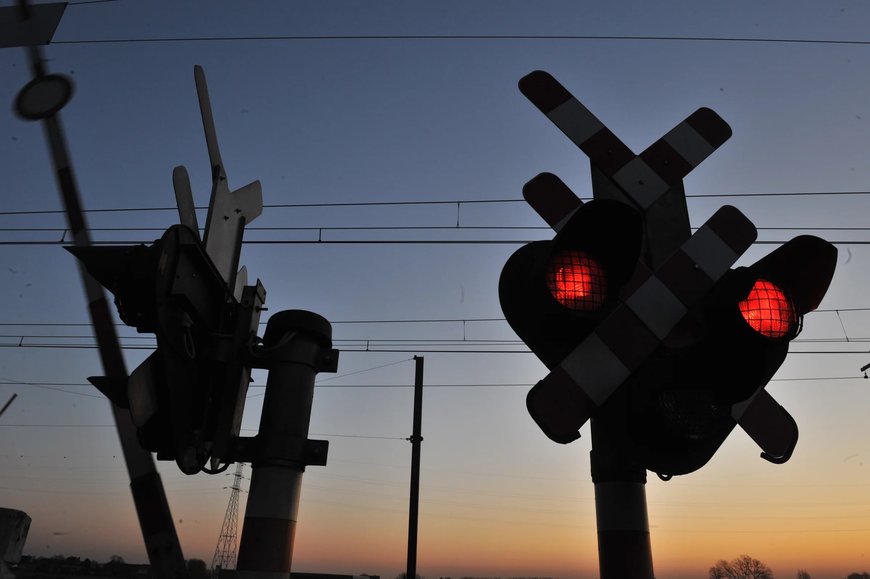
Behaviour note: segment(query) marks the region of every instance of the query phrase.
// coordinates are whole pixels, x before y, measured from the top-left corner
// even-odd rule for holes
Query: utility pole
[[[129,414],[113,403],[111,407],[131,482],[130,486],[150,563],[160,577],[183,577],[187,575],[184,559],[160,476],[149,452],[139,446],[134,425]],[[74,244],[78,248],[90,247],[91,243],[65,138],[58,114],[72,94],[72,85],[66,77],[47,74],[40,47],[31,44],[28,48],[29,60],[34,79],[23,88],[16,101],[16,110],[23,119],[42,121],[51,152],[52,159]],[[105,375],[125,380],[128,374],[113,323],[109,307],[100,284],[91,277],[80,263],[80,272],[97,341]],[[25,0],[18,0],[20,20],[25,23],[31,16],[31,9]]]
[[[410,488],[407,564],[406,579],[416,579],[419,497],[421,446],[423,439],[421,432],[424,357],[414,356],[415,364],[415,381],[412,435],[409,439],[412,445]]]

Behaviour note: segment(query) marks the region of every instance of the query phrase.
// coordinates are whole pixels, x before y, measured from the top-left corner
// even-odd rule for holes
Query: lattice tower
[[[244,463],[237,463],[229,502],[223,522],[212,563],[212,570],[216,578],[221,569],[234,569],[236,564],[237,548],[237,528],[239,496]]]

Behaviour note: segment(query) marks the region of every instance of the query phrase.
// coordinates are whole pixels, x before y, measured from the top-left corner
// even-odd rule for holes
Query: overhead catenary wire
[[[67,2],[69,6],[76,6],[90,4],[98,4],[119,2],[123,0],[80,0],[76,1]]]
[[[468,337],[466,333],[470,323],[489,323],[506,324],[505,318],[445,318],[441,319],[368,320],[340,320],[331,323],[335,325],[358,326],[420,325],[443,324],[462,325],[462,336],[428,336],[406,337],[401,335],[392,337],[338,336],[334,337],[334,346],[341,350],[351,352],[405,352],[424,351],[436,353],[482,351],[489,353],[528,353],[525,343],[515,337]],[[0,333],[0,348],[47,348],[56,349],[91,348],[95,346],[92,335],[71,330],[88,327],[86,323],[8,322],[0,322],[0,327],[13,330]],[[800,337],[790,341],[797,345],[837,345],[850,344],[861,348],[870,341],[870,337],[847,335],[844,330],[843,336],[818,337]],[[152,350],[157,347],[154,335],[131,334],[127,332],[121,336],[122,346],[129,350]],[[841,312],[867,312],[870,308],[840,308],[821,310],[810,314],[836,313],[841,328],[845,328]],[[404,359],[373,368],[374,369],[390,366],[408,361]],[[863,353],[869,350],[857,349],[848,353]],[[49,330],[40,332],[27,331],[31,328]],[[847,353],[831,349],[825,353]],[[798,355],[809,351],[793,351]],[[117,328],[124,325],[116,322]]]
[[[531,387],[535,384],[531,382],[516,382],[514,383],[464,383],[442,384],[426,384],[427,388],[463,389],[468,388],[516,388]],[[379,389],[408,389],[413,388],[413,384],[356,383],[348,384],[324,384],[318,381],[314,386],[319,389],[325,388],[329,389],[333,388],[364,389],[370,388]],[[860,376],[824,376],[802,377],[772,378],[769,382],[806,382],[849,381],[857,379],[864,379]],[[17,385],[31,387],[58,385],[73,387],[94,388],[93,384],[82,382],[7,381],[0,384],[10,386]],[[63,393],[75,395],[84,395],[81,391],[57,390]],[[264,384],[250,384],[248,390],[264,388]],[[87,395],[104,399],[102,395]]]
[[[458,215],[456,221],[449,224],[356,225],[250,226],[245,230],[258,238],[243,240],[246,245],[444,245],[479,245],[520,244],[539,240],[521,236],[517,238],[494,238],[488,235],[443,235],[458,232],[472,233],[549,231],[549,227],[537,225],[500,225],[460,223]],[[515,203],[526,203],[521,199],[469,199],[394,201],[293,203],[267,204],[265,208],[318,208],[455,205],[460,212],[463,205]],[[46,226],[30,224],[26,226],[9,225],[0,227],[0,233],[7,234],[0,244],[6,246],[41,246],[62,245],[67,243],[68,230],[62,226]],[[757,226],[758,231],[869,232],[870,227],[854,226],[808,224],[804,226]],[[869,195],[870,191],[835,192],[789,192],[686,195],[693,198],[722,197],[849,195]],[[162,232],[165,228],[152,226],[131,226],[91,227],[90,232],[99,233],[124,232],[129,233]],[[89,213],[148,212],[178,211],[175,207],[124,207],[91,209]],[[60,215],[60,210],[17,210],[0,212],[0,216],[13,217]],[[94,243],[102,245],[149,244],[153,239],[128,239],[99,240]],[[870,245],[870,239],[842,239],[831,242],[837,245]],[[408,234],[389,238],[370,234],[374,232],[400,232]],[[785,240],[760,239],[755,242],[759,245],[784,244]],[[51,234],[49,238],[23,238],[21,234]],[[437,237],[425,239],[416,234],[424,232],[439,233]],[[282,232],[300,234],[292,237],[268,235]],[[365,236],[347,237],[348,232],[366,233]],[[202,205],[199,210],[208,209]]]
[[[488,204],[527,204],[523,198],[493,198],[485,199],[415,200],[385,201],[331,202],[308,202],[264,204],[263,209],[296,208],[335,208],[393,206],[459,205]],[[870,195],[870,191],[835,191],[829,192],[816,191],[812,192],[753,192],[741,193],[685,194],[686,199],[727,198],[797,196],[863,196]],[[90,208],[83,211],[87,213],[148,212],[178,212],[177,206],[156,206],[147,207]],[[14,210],[0,211],[0,216],[64,214],[62,210],[49,209],[39,210]],[[207,206],[195,206],[197,210],[208,210]]]
[[[523,346],[524,342],[518,339],[478,338],[334,338],[333,343],[339,350],[343,347],[356,347],[368,345],[415,345],[426,346],[449,345],[505,346],[510,345]],[[48,344],[90,345],[81,341],[85,340],[93,340],[93,336],[89,335],[23,334],[0,334],[0,339],[13,340],[18,346],[31,345],[38,346],[42,342],[29,342],[25,344],[25,340],[72,340],[69,342],[48,342]],[[790,343],[817,344],[870,343],[870,337],[852,338],[845,336],[832,338],[799,338],[791,340]],[[130,335],[132,336],[122,336],[122,340],[150,340],[144,347],[157,348],[154,336]],[[384,365],[389,366],[396,363]]]
[[[438,347],[432,346],[416,347],[412,345],[402,346],[371,346],[359,345],[342,347],[341,351],[350,353],[385,354],[393,353],[416,354],[422,353],[435,354],[490,354],[511,355],[520,354],[527,355],[534,354],[523,344],[517,343],[515,349],[495,348],[482,348],[479,344],[474,344],[474,348],[459,348],[455,345],[451,346]],[[62,350],[97,350],[97,345],[52,343],[36,344],[20,344],[0,344],[0,348],[7,349],[39,349]],[[790,351],[789,355],[857,355],[866,356],[870,350],[816,350]],[[122,345],[120,349],[130,351],[151,351],[155,348],[150,345]]]
[[[418,225],[380,226],[374,225],[360,226],[249,226],[245,228],[245,232],[315,232],[320,234],[333,231],[553,231],[550,226],[488,225]],[[870,227],[862,226],[794,226],[790,227],[776,226],[755,228],[759,231],[834,231],[843,232],[848,231],[865,232],[870,231]],[[61,227],[37,227],[0,227],[0,233],[50,233],[61,234],[60,241],[64,243],[68,229]],[[129,226],[127,227],[91,227],[88,231],[101,233],[110,232],[165,232],[166,227],[143,227]]]
[[[7,428],[114,428],[114,424],[63,424],[41,423],[0,423],[0,427]],[[323,433],[309,433],[313,436],[343,438],[375,439],[382,440],[405,440],[407,437],[391,436],[369,435],[345,434]],[[250,429],[241,429],[244,430],[252,430]]]
[[[433,200],[376,201],[344,202],[327,202],[263,204],[263,209],[291,208],[337,208],[360,207],[393,206],[457,205],[476,204],[525,203],[523,199],[515,198],[505,199]],[[157,206],[137,208],[133,207],[111,208],[94,208],[85,210],[86,213],[148,212],[178,212],[177,206]],[[11,215],[34,215],[63,214],[63,210],[17,210],[15,211],[0,211],[0,216]],[[207,206],[195,206],[196,210],[208,210]],[[861,194],[870,195],[869,191]]]
[[[52,41],[52,45],[103,44],[191,43],[210,42],[303,42],[344,41],[579,41],[594,42],[607,41],[654,42],[758,44],[838,45],[843,46],[869,46],[870,42],[866,40],[756,37],[726,36],[632,35],[546,35],[524,34],[359,34],[353,35],[343,34],[287,35],[276,35],[197,36],[101,38],[57,39]]]
[[[330,325],[403,324],[446,324],[485,323],[505,323],[506,319],[502,317],[470,317],[468,318],[416,318],[394,319],[369,319],[347,320],[330,320]],[[90,323],[84,322],[0,322],[0,327],[8,326],[35,327],[90,327]],[[823,313],[850,312],[870,312],[870,306],[864,307],[821,308],[809,313],[808,315]],[[117,321],[116,326],[122,327],[126,325]],[[259,326],[265,326],[267,322],[263,321]]]
[[[450,239],[446,240],[424,239],[331,239],[286,240],[243,240],[242,245],[519,245],[539,241],[538,239]],[[16,241],[2,240],[0,246],[65,246],[69,243],[61,240],[21,241]],[[132,245],[147,244],[154,240],[106,240],[91,242],[95,246]],[[870,240],[827,240],[834,245],[870,245]],[[752,245],[782,245],[789,240],[757,240]]]

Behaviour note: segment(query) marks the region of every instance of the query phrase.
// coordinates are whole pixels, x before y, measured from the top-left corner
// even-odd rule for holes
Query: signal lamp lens
[[[759,279],[755,283],[746,298],[739,302],[739,309],[746,322],[758,333],[769,338],[781,338],[792,332],[797,322],[797,318],[794,306],[791,300],[779,286],[767,280]]]
[[[598,262],[583,251],[575,250],[564,250],[551,256],[547,266],[546,279],[547,285],[552,295],[562,306],[574,310],[593,312],[601,309],[606,300],[607,294],[607,282],[605,272]]]

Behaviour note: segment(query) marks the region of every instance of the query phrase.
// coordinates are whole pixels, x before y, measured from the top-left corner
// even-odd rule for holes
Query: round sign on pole
[[[35,78],[22,88],[15,99],[15,111],[23,118],[29,120],[41,120],[57,113],[70,100],[73,89],[72,83],[65,75],[51,74]]]

